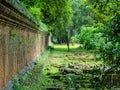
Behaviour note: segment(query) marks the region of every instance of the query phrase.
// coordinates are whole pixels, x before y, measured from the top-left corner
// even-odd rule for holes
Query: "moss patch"
[[[19,81],[20,85],[17,86],[20,87],[20,90],[94,90],[94,88],[96,84],[99,80],[99,76],[101,72],[99,66],[100,68],[103,64],[103,62],[99,60],[95,60],[94,56],[93,51],[86,51],[82,49],[80,49],[78,45],[72,46],[72,48],[70,52],[67,52],[67,47],[63,45],[54,45],[54,50],[45,52],[41,58],[36,64],[36,65],[32,71],[27,74],[29,74],[27,78]]]

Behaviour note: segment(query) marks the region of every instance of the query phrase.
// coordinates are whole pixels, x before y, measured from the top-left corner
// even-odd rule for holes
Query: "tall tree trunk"
[[[70,51],[69,44],[69,34],[70,33],[66,32],[66,40],[68,51]]]
[[[63,38],[59,37],[57,39],[58,44],[62,44],[62,39]]]

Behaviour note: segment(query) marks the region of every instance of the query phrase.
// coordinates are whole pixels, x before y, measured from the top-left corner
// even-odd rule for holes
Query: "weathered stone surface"
[[[38,57],[30,61],[30,63],[26,66],[16,75],[14,77],[18,79],[18,80],[22,77],[27,78],[28,74],[27,72],[31,71],[34,67],[35,66],[35,62],[37,62],[37,59],[41,57],[41,56]],[[3,88],[3,90],[13,90],[13,83],[11,79]]]
[[[68,66],[70,68],[74,68],[75,65],[70,63]]]
[[[47,46],[45,42],[47,41],[44,41],[49,39],[46,39],[46,31],[43,30],[31,16],[27,13],[27,10],[22,7],[21,6],[18,0],[0,0],[0,90],[6,85],[8,84],[8,83],[11,79],[14,76],[22,69],[32,61],[33,61],[38,57],[39,57],[46,47]],[[30,63],[29,67],[33,68],[34,64]],[[42,33],[38,33],[38,29],[40,32]],[[5,89],[8,90],[10,89]]]

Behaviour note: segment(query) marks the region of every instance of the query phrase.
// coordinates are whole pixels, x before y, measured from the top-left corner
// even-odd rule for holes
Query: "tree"
[[[68,32],[70,31],[66,29],[70,26],[72,17],[72,11],[71,4],[70,0],[29,0],[31,1],[25,0],[20,0],[23,1],[25,7],[26,6],[32,13],[33,15],[37,13],[38,13],[36,16],[36,18],[38,18],[41,20],[38,20],[44,23],[48,26],[50,33],[52,33],[52,35],[56,38],[57,38],[62,41],[63,40],[65,40],[67,42],[68,50],[69,50],[68,38],[64,38],[64,37],[68,37]],[[38,11],[39,8],[39,14],[38,12],[37,12],[33,14],[33,12]],[[32,11],[31,11],[31,7],[34,10]]]
[[[97,29],[98,33],[102,33],[102,35],[101,37],[105,39],[104,41],[104,45],[101,45],[99,49],[102,56],[106,61],[109,60],[109,63],[113,64],[116,63],[117,65],[118,61],[120,63],[120,45],[120,38],[119,40],[120,32],[120,12],[119,14],[120,8],[120,1],[118,0],[81,0],[79,1],[83,1],[82,4],[79,5],[81,6],[75,7],[79,10],[78,12],[76,11],[73,13],[79,13],[75,15],[80,15],[80,18],[86,18],[86,16],[89,16],[90,18],[88,22],[86,24],[86,21],[83,23],[81,19],[79,19],[78,28],[77,27],[78,36],[81,35],[81,30],[82,30],[83,33],[85,30],[79,29],[80,27],[84,25],[84,28],[86,28],[88,34],[89,31],[87,29],[88,25],[89,27],[93,27]],[[88,43],[92,44],[90,45],[95,44],[90,42],[92,41],[88,38],[87,40],[89,40],[84,44],[89,46]],[[91,34],[93,39],[94,33],[93,31],[92,33],[87,36],[91,36]],[[78,17],[72,16],[75,17],[74,21],[76,21]],[[84,40],[88,37],[86,36],[82,38]],[[81,37],[82,36],[78,37],[77,38],[81,39]],[[83,14],[78,14],[81,12]],[[80,9],[78,8],[79,7],[80,7]],[[79,0],[75,0],[77,1]],[[78,4],[76,3],[78,5],[80,4]],[[90,24],[89,22],[90,20]],[[75,23],[74,25],[76,25]],[[73,2],[75,3],[74,1]]]
[[[89,10],[89,5],[87,1],[88,0],[71,0],[72,4],[73,14],[72,23],[73,21],[72,25],[71,30],[73,30],[73,33],[76,34],[80,32],[80,27],[84,25],[88,26],[92,26],[93,22],[93,18],[91,16],[92,13],[90,9]]]

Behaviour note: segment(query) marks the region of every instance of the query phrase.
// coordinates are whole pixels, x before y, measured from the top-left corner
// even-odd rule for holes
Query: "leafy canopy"
[[[71,4],[70,0],[20,0],[26,8],[30,9],[29,10],[36,19],[40,22],[40,21],[44,23],[48,26],[50,31],[54,34],[59,33],[57,32],[62,33],[64,30],[65,32],[65,27],[69,26],[71,23],[72,13]]]

